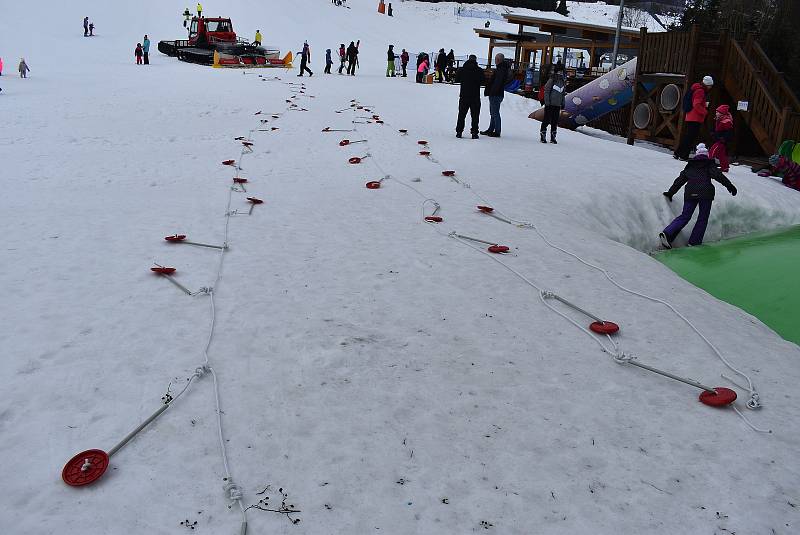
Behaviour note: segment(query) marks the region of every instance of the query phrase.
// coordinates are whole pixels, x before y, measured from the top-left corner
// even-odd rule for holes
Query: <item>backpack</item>
[[[688,113],[692,111],[693,107],[693,95],[694,91],[690,88],[684,95],[682,101],[682,106],[684,113]]]

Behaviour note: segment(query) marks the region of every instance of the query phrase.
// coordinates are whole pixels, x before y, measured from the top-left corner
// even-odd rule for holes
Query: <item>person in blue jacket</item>
[[[147,35],[145,33],[144,39],[142,44],[144,65],[149,65],[149,55],[150,41]]]

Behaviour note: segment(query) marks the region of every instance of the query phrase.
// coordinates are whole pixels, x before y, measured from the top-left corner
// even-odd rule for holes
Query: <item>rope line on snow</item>
[[[723,378],[740,388],[749,392],[749,398],[746,404],[747,408],[753,410],[761,408],[760,398],[750,377],[730,363],[716,346],[683,314],[667,301],[628,288],[614,280],[608,270],[587,261],[578,255],[555,244],[534,224],[527,221],[517,220],[496,209],[484,213],[502,222],[521,228],[532,228],[547,245],[577,260],[587,266],[600,272],[615,286],[621,290],[635,296],[664,305],[689,326],[714,353],[724,365],[747,381],[747,387],[743,387],[722,373]],[[491,254],[469,243],[454,233],[446,235],[465,245],[488,256],[538,291],[539,298],[548,308],[571,323],[593,339],[607,353],[618,363],[625,364],[637,357],[621,352],[618,343],[613,340],[609,334],[605,335],[612,345],[612,350],[608,349],[596,335],[548,303],[547,298],[556,294],[541,289],[529,279],[498,258],[496,254]],[[492,204],[468,183],[456,177],[454,172],[449,171],[445,174],[443,165],[430,155],[430,151],[426,151],[425,157],[443,170],[443,174],[470,191],[477,199],[488,205]],[[771,430],[757,427],[734,405],[730,405],[736,413],[754,431],[771,434]],[[412,190],[424,199],[422,209],[424,218],[425,203],[430,200],[428,196],[396,177],[391,177],[395,181]],[[378,170],[385,176],[389,176],[373,155],[371,159]],[[400,130],[401,136],[407,136],[407,131]],[[429,143],[420,141],[418,143],[427,147]],[[436,233],[443,234],[439,229],[435,229]],[[356,121],[353,121],[355,130],[357,131]],[[441,206],[436,202],[437,210]],[[581,308],[573,307],[585,313]]]

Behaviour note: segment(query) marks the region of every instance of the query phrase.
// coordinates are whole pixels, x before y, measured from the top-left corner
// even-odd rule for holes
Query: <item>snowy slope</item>
[[[376,15],[371,1],[343,10],[321,0],[206,3],[207,13],[228,14],[244,36],[258,29],[285,51],[311,41],[316,75],[305,81],[312,98],[295,98],[309,112],[287,111],[286,99],[296,95],[296,73],[221,71],[183,64],[155,53],[149,69],[133,65],[133,47],[146,31],[153,40],[181,37],[180,3],[115,4],[95,1],[6,6],[0,25],[0,52],[12,72],[15,57],[26,55],[32,70],[31,79],[0,78],[0,174],[1,286],[0,345],[3,350],[0,454],[7,462],[0,521],[4,534],[187,534],[182,520],[197,521],[196,533],[238,534],[240,516],[226,500],[211,377],[200,377],[159,420],[113,457],[107,475],[91,487],[72,489],[60,482],[61,466],[78,450],[110,447],[157,408],[170,380],[173,396],[202,362],[210,316],[208,295],[188,296],[148,271],[153,261],[178,267],[177,280],[192,289],[215,285],[216,329],[208,357],[218,376],[230,470],[248,505],[284,489],[301,522],[293,525],[281,514],[248,510],[249,533],[715,533],[791,533],[797,530],[797,385],[799,351],[753,318],[693,287],[626,243],[643,246],[677,209],[660,199],[681,166],[665,154],[565,131],[556,147],[536,143],[530,102],[509,97],[504,104],[504,139],[456,140],[452,135],[457,89],[383,78],[385,46],[484,51],[470,24],[447,13],[420,17],[429,6],[398,2],[393,20]],[[452,231],[510,245],[514,254],[498,259],[531,280],[622,326],[619,345],[645,362],[722,387],[729,371],[695,332],[666,307],[619,291],[601,274],[547,245],[536,232],[476,213],[474,205],[487,203],[537,225],[552,241],[609,270],[616,282],[670,301],[736,366],[753,378],[765,407],[755,413],[744,408],[748,393],[740,387],[738,406],[752,423],[774,433],[754,433],[731,409],[715,410],[696,402],[696,389],[616,364],[592,339],[542,304],[535,290],[490,257],[447,236]],[[734,232],[722,223],[737,219],[753,229],[796,223],[796,192],[734,169],[739,197],[720,192],[712,217],[711,238]],[[222,242],[232,170],[219,162],[241,156],[237,137],[260,127],[262,116],[280,130],[253,133],[255,151],[242,157],[249,193],[265,200],[250,216],[232,216],[222,279],[215,284],[218,256],[214,251],[165,244],[163,236],[181,231],[197,241]],[[321,75],[322,49],[362,38],[362,70],[356,78]],[[336,114],[353,99],[372,106],[387,124],[357,124],[358,133],[322,134],[324,126],[345,126],[363,112]],[[445,221],[438,227],[421,222],[424,198],[439,201]],[[82,38],[82,16],[95,20],[99,36]],[[417,139],[427,139],[436,162],[418,156]],[[363,182],[392,174],[379,190],[366,190]],[[233,192],[231,209],[248,210],[243,194]],[[470,189],[440,175],[451,168]],[[342,137],[369,142],[341,148]],[[583,326],[586,318],[556,307]],[[372,155],[354,166],[347,157]]]

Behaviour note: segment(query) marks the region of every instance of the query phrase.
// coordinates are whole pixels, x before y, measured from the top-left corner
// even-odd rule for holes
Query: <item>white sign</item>
[[[748,101],[738,101],[737,106],[737,111],[748,111],[749,103]]]

